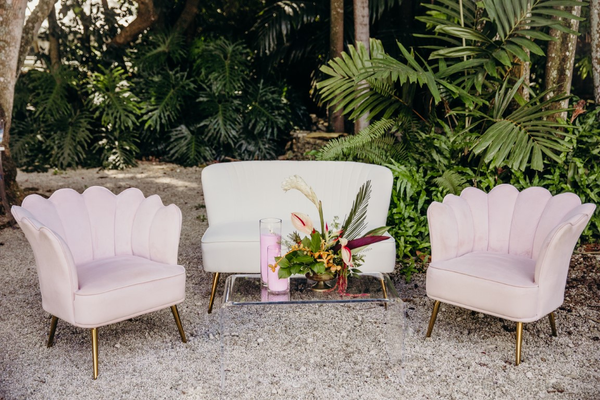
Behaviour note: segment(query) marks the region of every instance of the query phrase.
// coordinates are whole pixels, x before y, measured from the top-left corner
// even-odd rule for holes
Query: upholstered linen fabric
[[[48,200],[36,194],[27,196],[20,207],[14,205],[11,211],[31,245],[35,256],[44,310],[61,319],[79,327],[96,328],[180,303],[185,299],[185,269],[177,263],[177,258],[181,225],[181,212],[176,205],[165,206],[157,195],[146,198],[139,189],[128,189],[117,195],[102,187],[90,187],[82,195],[71,189],[59,189]]]
[[[203,269],[208,272],[241,273],[260,273],[259,219],[270,217],[282,218],[284,239],[294,230],[290,220],[290,213],[297,212],[308,214],[317,226],[319,217],[315,206],[301,193],[295,190],[284,192],[281,187],[282,180],[293,175],[299,175],[312,187],[322,203],[325,221],[331,223],[336,215],[342,223],[350,209],[358,190],[367,180],[371,180],[372,192],[368,207],[365,233],[369,230],[386,224],[387,215],[393,182],[391,171],[385,167],[351,162],[311,161],[250,161],[209,165],[202,172],[202,182],[209,226],[202,238]],[[365,260],[360,269],[365,272],[392,272],[395,264],[395,243],[392,238],[372,245],[364,252]]]
[[[571,193],[565,193],[553,196],[544,188],[534,187],[519,191],[511,185],[504,184],[496,187],[487,194],[477,188],[467,188],[459,196],[449,195],[444,198],[443,203],[435,202],[430,205],[428,212],[432,257],[432,261],[427,271],[426,287],[428,296],[432,299],[519,322],[529,322],[537,320],[552,312],[562,304],[570,259],[574,248],[595,209],[593,204],[581,204],[579,197]]]

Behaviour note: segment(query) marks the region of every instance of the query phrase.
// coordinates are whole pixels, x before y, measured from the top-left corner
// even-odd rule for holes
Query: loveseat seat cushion
[[[448,260],[431,262],[427,271],[427,294],[432,299],[507,319],[525,322],[535,321],[541,317],[538,313],[538,297],[539,285],[534,281],[535,267],[535,261],[528,257],[499,253],[479,251]],[[470,305],[478,303],[479,309]],[[462,289],[456,291],[457,286]]]
[[[79,288],[74,295],[74,317],[76,325],[83,327],[98,327],[130,318],[182,302],[185,297],[185,270],[182,266],[159,263],[138,256],[118,256],[97,260],[77,266],[79,281]]]
[[[208,272],[241,273],[260,273],[260,237],[258,221],[238,221],[240,222],[218,224],[209,226],[202,239],[203,269]],[[365,263],[359,268],[363,272],[379,272],[388,273],[393,271],[395,264],[395,239],[391,238],[371,245],[364,251]],[[290,234],[294,229],[291,222],[283,220],[282,225],[282,236],[284,243]],[[282,250],[286,247],[282,244]]]

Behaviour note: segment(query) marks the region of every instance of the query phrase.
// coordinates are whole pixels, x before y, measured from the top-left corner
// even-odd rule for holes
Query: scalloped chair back
[[[539,187],[531,187],[520,192],[511,185],[504,184],[496,187],[488,194],[476,188],[466,188],[459,196],[447,195],[441,203],[435,202],[430,205],[428,212],[432,258],[426,277],[427,295],[436,301],[426,336],[430,336],[441,302],[455,305],[517,322],[517,344],[516,365],[521,362],[522,323],[535,321],[548,314],[554,335],[556,331],[553,312],[562,304],[570,260],[576,243],[596,208],[594,204],[581,204],[579,197],[572,193],[565,193],[554,196],[546,189]]]
[[[177,263],[181,224],[181,210],[175,205],[164,206],[159,196],[155,195],[146,198],[140,190],[130,187],[117,196],[104,187],[89,187],[82,195],[71,189],[59,189],[48,200],[38,195],[27,196],[21,206],[13,206],[11,211],[29,242],[34,253],[42,298],[42,307],[53,316],[48,344],[52,346],[57,320],[61,319],[78,327],[91,328],[94,360],[94,380],[97,376],[97,328],[168,307],[172,309],[182,340],[187,341],[175,306],[185,299],[185,269]]]

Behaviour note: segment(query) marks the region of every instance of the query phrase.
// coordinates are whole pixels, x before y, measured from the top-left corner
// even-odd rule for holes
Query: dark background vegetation
[[[571,96],[548,87],[548,34],[568,24],[551,18],[565,15],[545,11],[557,2],[535,1],[538,19],[535,23],[511,22],[511,9],[500,9],[508,23],[490,11],[500,3],[464,1],[465,14],[460,22],[456,1],[371,0],[370,9],[371,54],[355,44],[352,20],[354,1],[344,1],[346,54],[336,61],[329,54],[330,1],[153,1],[151,23],[131,40],[120,39],[136,13],[140,19],[143,2],[125,1],[114,7],[103,1],[61,0],[49,18],[16,86],[10,148],[18,167],[28,171],[75,168],[127,168],[141,159],[156,159],[188,166],[239,159],[274,159],[281,156],[293,130],[311,129],[311,116],[327,121],[331,105],[346,114],[345,131],[351,134],[355,120],[368,115],[371,125],[360,133],[329,142],[324,148],[305,157],[379,163],[390,167],[397,181],[388,218],[408,278],[429,254],[426,209],[430,202],[473,185],[487,191],[499,183],[510,183],[522,189],[536,184],[553,192],[574,191],[585,201],[597,203],[600,189],[599,117],[593,100],[588,9],[582,8]],[[600,237],[600,218],[596,214],[582,239],[596,243]],[[531,73],[514,73],[526,63]],[[566,98],[567,106],[547,113]],[[539,33],[526,37],[524,29]]]

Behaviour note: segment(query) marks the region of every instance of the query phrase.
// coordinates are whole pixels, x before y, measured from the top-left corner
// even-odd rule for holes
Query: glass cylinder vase
[[[289,287],[290,285],[289,278],[280,279],[278,274],[279,272],[279,265],[275,266],[277,256],[278,258],[281,254],[281,245],[272,245],[267,247],[267,259],[268,263],[267,278],[267,284],[268,292],[274,294],[284,294],[289,292]]]
[[[264,218],[259,221],[260,239],[260,261],[261,281],[262,285],[267,286],[268,279],[267,276],[268,265],[267,256],[267,250],[269,246],[281,246],[281,240],[282,220],[278,218]]]

